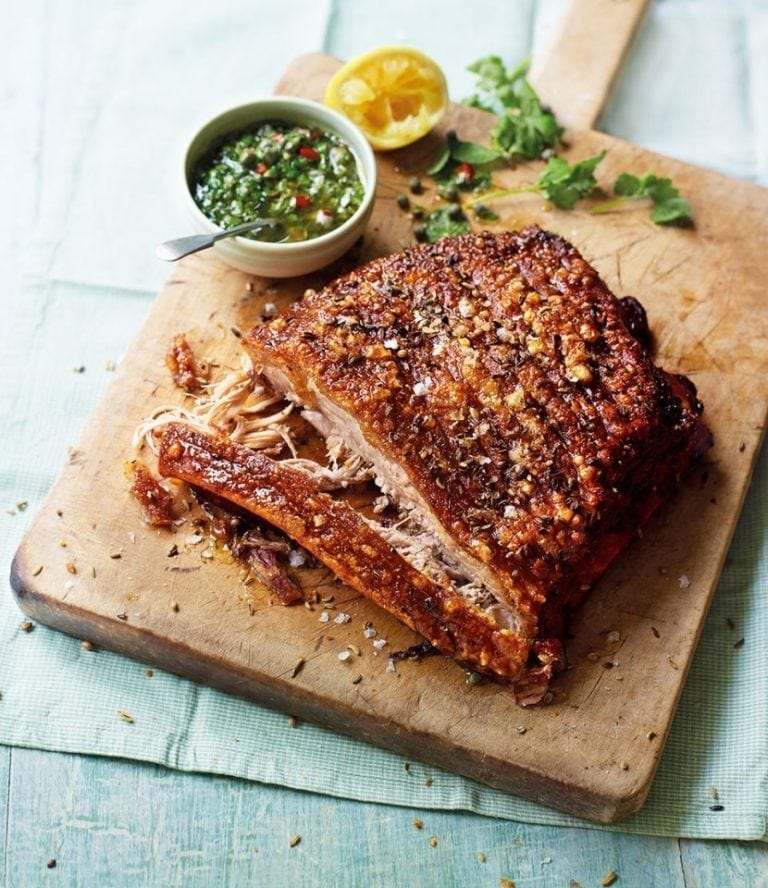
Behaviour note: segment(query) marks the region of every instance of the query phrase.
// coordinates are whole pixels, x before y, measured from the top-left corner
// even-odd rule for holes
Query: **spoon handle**
[[[175,261],[192,253],[211,247],[216,241],[226,237],[234,236],[257,228],[272,227],[278,224],[274,219],[255,219],[248,222],[232,228],[212,234],[192,235],[173,239],[159,244],[156,248],[156,256],[165,261]]]

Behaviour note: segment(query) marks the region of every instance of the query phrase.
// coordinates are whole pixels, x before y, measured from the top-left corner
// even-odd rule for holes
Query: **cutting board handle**
[[[616,74],[621,65],[630,42],[650,0],[571,0],[550,43],[534,56],[529,78],[544,102],[553,108],[559,120],[569,129],[591,129],[607,99]]]

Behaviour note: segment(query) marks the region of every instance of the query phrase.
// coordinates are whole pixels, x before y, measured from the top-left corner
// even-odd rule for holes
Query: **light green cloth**
[[[179,157],[185,135],[206,113],[268,91],[289,60],[300,52],[323,49],[345,58],[382,43],[413,42],[435,57],[447,72],[454,98],[471,90],[464,66],[482,54],[497,53],[512,63],[530,51],[530,35],[542,40],[561,8],[560,2],[403,2],[287,0],[277,4],[241,0],[212,4],[140,1],[103,5],[82,94],[62,131],[43,145],[44,183],[40,232],[30,249],[22,298],[6,308],[0,364],[3,443],[0,462],[0,557],[8,565],[28,518],[38,506],[108,379],[107,362],[118,360],[137,329],[167,271],[153,258],[153,244],[185,229],[177,198]],[[144,666],[104,651],[86,653],[76,641],[40,626],[25,634],[9,593],[0,597],[0,743],[150,760],[181,769],[223,773],[339,796],[425,808],[467,809],[487,815],[553,825],[592,825],[416,763],[406,772],[400,757],[305,724],[290,728],[285,717],[157,671],[148,679]],[[650,798],[641,812],[618,828],[630,832],[697,837],[765,838],[768,809],[768,671],[766,667],[768,549],[765,532],[768,463],[763,453]],[[768,172],[768,64],[764,55],[768,25],[767,4],[671,0],[653,7],[600,127],[617,135],[740,176],[765,179]],[[711,812],[713,785],[725,811]],[[118,709],[135,715],[131,726],[115,716]]]

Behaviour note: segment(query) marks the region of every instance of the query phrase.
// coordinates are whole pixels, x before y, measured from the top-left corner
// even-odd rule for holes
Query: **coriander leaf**
[[[481,166],[499,160],[502,155],[497,151],[476,143],[455,139],[450,144],[449,150],[451,159],[459,162],[468,163],[477,166]]]
[[[614,193],[621,196],[636,197],[640,191],[642,186],[641,181],[638,177],[628,173],[622,173],[617,179],[614,185]]]
[[[424,239],[432,243],[445,236],[462,234],[471,231],[468,219],[458,204],[439,207],[429,212],[425,217],[423,231]]]
[[[599,154],[576,163],[572,167],[563,159],[557,156],[550,158],[544,170],[539,177],[537,184],[538,190],[558,208],[570,210],[579,199],[587,195],[597,185],[594,173],[596,168],[606,155],[606,151],[602,150]]]
[[[614,192],[625,200],[632,199],[650,199],[654,206],[649,216],[653,222],[661,225],[692,223],[692,210],[689,202],[682,197],[669,178],[661,178],[650,172],[640,178],[628,173],[622,173],[617,179],[614,185]],[[594,209],[597,212],[603,212],[613,208],[624,201],[611,201]]]
[[[528,81],[522,80],[517,88],[518,105],[499,117],[497,125],[491,132],[491,143],[506,156],[533,159],[539,158],[543,151],[554,146],[559,141],[564,129],[559,125],[551,112],[543,108],[538,97]]]
[[[481,221],[497,221],[500,217],[494,210],[482,203],[473,204],[474,213],[476,218]]]
[[[450,159],[450,148],[449,143],[447,140],[441,147],[440,151],[430,166],[426,171],[428,175],[433,176],[440,172],[447,164]]]
[[[670,179],[666,178],[659,178],[652,174],[649,174],[642,179],[644,187],[643,189],[644,195],[651,199],[655,205],[680,197],[678,189],[674,187]]]
[[[650,215],[651,220],[658,225],[689,224],[692,222],[692,209],[690,203],[685,199],[681,197],[673,197],[656,204]]]
[[[469,71],[478,75],[478,81],[477,85],[479,92],[474,94],[469,101],[473,105],[495,113],[500,113],[505,108],[513,108],[518,106],[515,85],[526,73],[530,64],[530,58],[527,58],[511,72],[507,72],[504,64],[500,57],[495,55],[481,58],[468,67]]]
[[[499,119],[491,134],[491,144],[503,155],[510,158],[536,159],[547,149],[556,145],[564,130],[557,122],[551,111],[543,106],[531,84],[525,78],[530,62],[527,58],[512,71],[508,72],[499,56],[488,56],[469,66],[469,70],[478,75],[477,92],[467,100],[472,105],[498,114]]]

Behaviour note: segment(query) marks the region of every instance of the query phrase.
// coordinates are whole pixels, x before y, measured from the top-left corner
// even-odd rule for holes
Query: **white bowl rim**
[[[269,254],[275,257],[281,256],[288,260],[292,254],[300,254],[308,250],[328,244],[339,238],[356,225],[368,210],[375,197],[377,182],[377,166],[374,152],[362,131],[351,120],[325,105],[314,100],[294,96],[266,95],[228,107],[206,118],[192,130],[192,135],[187,140],[183,155],[182,182],[186,202],[200,222],[212,233],[224,230],[207,217],[198,206],[193,197],[187,173],[190,163],[190,149],[203,130],[220,120],[236,113],[253,108],[255,115],[251,123],[233,127],[232,133],[263,120],[280,118],[280,108],[289,113],[294,112],[301,116],[305,113],[308,119],[332,130],[347,143],[355,156],[364,191],[363,199],[354,213],[339,226],[323,234],[301,241],[274,243],[238,236],[230,238],[255,256]],[[351,138],[342,130],[347,130],[358,144],[351,144]],[[269,111],[270,106],[276,108],[274,112]],[[264,108],[263,114],[258,108]]]

